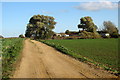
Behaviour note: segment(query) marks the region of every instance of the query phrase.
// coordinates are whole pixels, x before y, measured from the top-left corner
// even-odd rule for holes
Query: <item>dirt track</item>
[[[82,62],[76,60],[55,50],[55,49],[44,44],[43,43],[32,40],[25,40],[25,43],[22,55],[22,59],[21,60],[19,68],[18,66],[14,74],[13,78],[112,78],[117,77],[103,70],[97,69],[94,68],[89,65],[86,64]]]

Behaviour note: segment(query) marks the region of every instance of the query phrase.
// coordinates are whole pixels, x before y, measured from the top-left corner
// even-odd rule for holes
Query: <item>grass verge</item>
[[[12,75],[12,71],[16,68],[13,67],[17,60],[18,60],[21,50],[22,52],[23,47],[23,43],[24,39],[22,38],[11,38],[9,39],[2,39],[2,47],[3,45],[2,50],[2,79],[6,80],[10,78],[9,77]]]

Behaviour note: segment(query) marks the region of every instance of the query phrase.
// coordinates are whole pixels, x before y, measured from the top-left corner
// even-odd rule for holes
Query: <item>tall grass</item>
[[[9,39],[2,39],[2,77],[3,79],[8,78],[9,78],[9,75],[10,77],[12,70],[13,72],[14,67],[13,69],[13,64],[15,63],[18,58],[19,54],[23,47],[23,43],[24,39],[20,38],[13,38]]]

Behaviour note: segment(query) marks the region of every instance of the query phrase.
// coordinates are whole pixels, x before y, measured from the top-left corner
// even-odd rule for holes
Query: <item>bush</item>
[[[4,38],[1,34],[0,37],[0,38]]]
[[[25,38],[22,33],[20,36],[19,34],[19,38]]]
[[[102,37],[97,33],[90,32],[84,31],[79,34],[81,37],[82,38],[87,39],[100,38]]]
[[[119,34],[118,33],[115,33],[111,34],[111,37],[114,38],[118,38],[119,36]]]

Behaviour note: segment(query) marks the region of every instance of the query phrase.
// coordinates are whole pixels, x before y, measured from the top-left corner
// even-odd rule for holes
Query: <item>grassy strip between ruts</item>
[[[71,56],[83,62],[91,63],[97,66],[104,68],[106,70],[114,72],[113,73],[118,75],[119,73],[120,72],[116,70],[106,66],[104,64],[98,63],[90,59],[77,54],[72,51],[61,45],[57,44],[44,40],[41,40],[39,41],[53,47],[59,51],[63,53]]]
[[[16,68],[13,67],[16,62],[19,58],[20,53],[19,55],[19,53],[22,51],[23,45],[23,43],[24,39],[22,38],[12,38],[8,39],[2,39],[2,79],[6,80],[9,79],[10,75],[11,77],[12,71]]]

